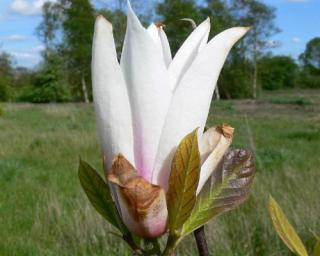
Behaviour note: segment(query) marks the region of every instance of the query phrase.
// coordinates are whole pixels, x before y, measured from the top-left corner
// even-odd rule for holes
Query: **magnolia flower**
[[[229,146],[232,140],[233,128],[226,125],[212,128],[203,134],[211,100],[220,71],[230,49],[249,29],[244,27],[236,27],[228,29],[217,35],[208,42],[210,27],[209,18],[201,23],[189,36],[173,58],[172,57],[168,40],[161,24],[151,24],[147,29],[143,27],[128,2],[128,17],[126,34],[120,64],[118,62],[111,24],[100,15],[96,20],[93,44],[93,53],[92,70],[94,105],[102,142],[102,149],[107,177],[112,185],[114,199],[123,220],[131,232],[146,237],[159,236],[166,231],[168,214],[165,200],[172,159],[176,148],[183,137],[199,126],[198,139],[202,165],[197,193],[198,193]]]

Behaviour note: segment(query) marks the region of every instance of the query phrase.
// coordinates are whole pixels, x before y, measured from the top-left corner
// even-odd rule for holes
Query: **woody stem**
[[[199,256],[209,256],[209,253],[206,239],[205,235],[204,226],[201,226],[201,227],[194,231],[194,234],[196,241],[199,254]]]

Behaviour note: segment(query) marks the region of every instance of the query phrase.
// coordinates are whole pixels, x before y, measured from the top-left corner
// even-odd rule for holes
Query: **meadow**
[[[35,105],[33,104],[1,104],[0,129],[0,255],[131,255],[129,249],[113,234],[114,230],[94,211],[80,186],[77,174],[79,156],[94,166],[102,173],[100,151],[92,105],[79,103]],[[273,230],[267,211],[267,205],[269,194],[273,195],[297,230],[311,254],[315,241],[313,233],[320,234],[320,91],[283,91],[264,94],[258,102],[247,100],[213,102],[208,121],[208,126],[223,123],[228,123],[236,128],[233,147],[251,148],[256,155],[257,171],[250,199],[239,208],[215,219],[206,228],[211,254],[224,256],[239,255],[291,255]],[[188,237],[180,246],[177,255],[196,255],[196,249],[193,237]]]

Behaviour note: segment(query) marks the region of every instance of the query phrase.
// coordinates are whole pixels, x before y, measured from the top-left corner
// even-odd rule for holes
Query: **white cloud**
[[[32,48],[31,48],[30,52],[37,53],[41,52],[41,51],[45,50],[45,46],[43,45],[38,45],[36,46]]]
[[[40,15],[42,11],[42,6],[43,6],[45,2],[56,2],[56,0],[13,0],[10,6],[10,8],[11,12],[12,12],[19,15],[28,16]]]
[[[279,41],[274,40],[270,40],[266,43],[266,47],[269,48],[276,48],[281,46],[281,42]]]
[[[10,54],[12,55],[18,59],[38,59],[38,56],[35,55],[29,52],[11,52]]]
[[[24,41],[28,38],[26,36],[19,34],[11,34],[13,35],[4,36],[0,36],[0,41],[4,41],[15,42]]]
[[[9,51],[9,54],[13,56],[16,60],[18,64],[18,65],[32,68],[36,65],[41,61],[41,51],[43,51],[45,47],[43,47],[45,46],[40,44],[28,49],[23,49],[19,50]]]
[[[40,55],[36,53],[32,53],[31,51],[12,51],[8,53],[11,54],[14,58],[16,60],[15,63],[17,66],[21,66],[30,68],[34,68],[41,60],[41,59]]]
[[[301,42],[301,38],[297,37],[294,37],[290,40],[294,43],[300,43]]]

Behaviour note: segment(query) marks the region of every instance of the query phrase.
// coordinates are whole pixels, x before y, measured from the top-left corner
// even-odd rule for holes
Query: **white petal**
[[[197,137],[199,137],[199,149],[201,161],[201,165],[203,164],[213,150],[217,145],[218,144],[220,139],[221,139],[221,134],[217,132],[216,131],[215,127],[211,127],[213,128],[208,129],[205,133]]]
[[[189,36],[177,52],[172,61],[168,69],[171,87],[173,90],[176,89],[177,85],[185,72],[190,66],[192,62],[193,62],[199,51],[199,47],[203,44],[204,39],[210,30],[210,19],[208,18],[197,27]]]
[[[198,194],[214,170],[216,168],[231,144],[234,129],[227,125],[223,125],[218,127],[213,127],[208,130],[204,133],[202,137],[199,141],[199,149],[201,157],[201,163],[202,163],[199,181],[196,193]]]
[[[161,137],[153,175],[153,182],[167,188],[171,162],[176,147],[183,137],[199,126],[201,131],[203,131],[208,114],[213,92],[220,72],[227,55],[234,43],[242,37],[248,30],[248,28],[238,27],[226,30],[212,39],[204,49],[200,52],[182,79],[177,88],[173,97],[168,113]]]
[[[135,166],[143,177],[150,182],[151,179],[153,166],[159,142],[162,129],[171,99],[172,95],[169,85],[167,70],[163,61],[161,48],[157,47],[147,31],[141,24],[129,5],[128,14],[128,22],[124,45],[121,60],[121,67],[124,73],[129,92],[129,96],[132,112],[134,139]]]
[[[147,30],[149,34],[153,40],[157,45],[161,45],[161,44],[160,40],[157,26],[153,23],[151,23],[147,29]]]
[[[172,60],[172,56],[169,42],[165,32],[164,31],[162,27],[160,28],[159,29],[159,35],[162,47],[163,55],[164,60],[167,68],[168,68]]]
[[[199,52],[207,45],[210,32],[210,28],[208,31],[207,29],[207,32],[204,36],[200,44],[198,52]]]
[[[156,43],[157,47],[161,47],[162,57],[166,67],[168,67],[172,60],[172,58],[170,46],[166,35],[162,27],[157,27],[153,22],[147,29],[149,34],[155,43]]]
[[[106,168],[109,170],[111,166],[111,162],[115,155],[121,152],[129,161],[133,161],[133,139],[131,114],[128,95],[126,86],[119,63],[118,63],[112,31],[112,25],[100,15],[96,21],[93,43],[92,70],[93,92],[95,111],[101,138],[103,143],[103,151],[106,163]]]

